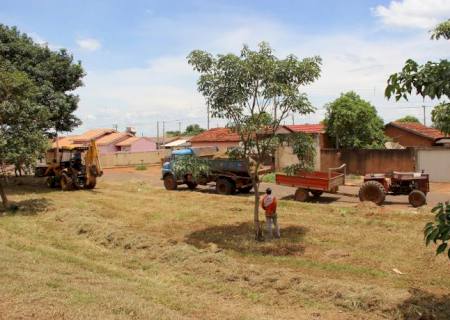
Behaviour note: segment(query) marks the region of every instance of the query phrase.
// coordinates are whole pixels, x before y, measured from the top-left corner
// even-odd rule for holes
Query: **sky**
[[[314,114],[293,117],[294,123],[317,123],[324,118],[326,104],[339,97],[341,93],[353,90],[374,105],[386,123],[406,115],[413,115],[423,120],[422,105],[426,105],[426,123],[431,124],[430,111],[439,101],[424,101],[416,96],[406,101],[388,101],[383,95],[389,75],[399,71],[408,57],[420,62],[449,58],[450,41],[431,41],[429,30],[437,23],[450,17],[450,0],[340,0],[305,1],[299,0],[240,0],[130,1],[110,0],[73,1],[55,0],[0,0],[0,23],[16,26],[39,43],[46,44],[52,49],[67,48],[85,69],[84,86],[76,91],[81,100],[76,114],[84,123],[74,131],[79,132],[93,128],[118,126],[122,131],[127,126],[134,126],[140,134],[156,136],[156,123],[164,121],[166,130],[177,130],[195,122],[206,128],[206,110],[204,98],[198,93],[196,83],[198,76],[187,63],[186,56],[194,49],[206,50],[214,54],[227,53],[238,53],[244,43],[254,48],[262,41],[268,41],[280,59],[292,53],[301,58],[318,55],[323,59],[321,78],[312,85],[301,87],[317,110]],[[225,122],[211,118],[211,127],[221,126]]]

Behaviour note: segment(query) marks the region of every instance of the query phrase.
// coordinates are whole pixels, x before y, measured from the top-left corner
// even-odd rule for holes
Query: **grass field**
[[[279,217],[283,239],[258,243],[253,240],[251,219],[252,197],[231,197],[181,190],[171,192],[135,181],[131,182],[103,182],[93,191],[64,192],[29,186],[8,188],[11,200],[17,201],[21,209],[0,218],[0,319],[315,319],[450,319],[450,266],[446,258],[434,256],[433,248],[425,248],[422,239],[423,224],[432,218],[430,212],[411,210],[398,212],[363,204],[347,207],[279,201]]]

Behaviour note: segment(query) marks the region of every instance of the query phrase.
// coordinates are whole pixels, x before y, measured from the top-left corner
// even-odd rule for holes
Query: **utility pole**
[[[159,149],[159,148],[161,144],[160,145],[160,141],[159,137],[160,139],[159,133],[160,129],[159,131],[159,121],[157,121],[157,149]]]
[[[295,122],[294,113],[291,114],[292,118],[292,125],[295,125]]]
[[[178,130],[180,133],[181,136],[181,122],[182,121],[178,120],[178,129],[180,130]]]
[[[423,109],[423,123],[425,127],[426,125],[426,106],[424,105],[422,105]]]
[[[207,128],[209,131],[210,127],[210,115],[209,104],[207,104]]]
[[[118,124],[113,124],[113,127],[115,131],[118,131]]]
[[[163,133],[162,131],[162,145],[164,145],[165,141],[165,121],[162,121],[163,126],[162,129]]]

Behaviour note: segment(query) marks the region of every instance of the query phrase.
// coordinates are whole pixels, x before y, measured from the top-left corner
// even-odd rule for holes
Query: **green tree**
[[[258,172],[260,168],[262,159],[273,150],[277,142],[276,132],[281,122],[293,113],[306,114],[314,110],[307,98],[306,94],[300,92],[300,87],[314,82],[320,75],[321,58],[317,56],[300,60],[292,54],[283,59],[277,58],[268,44],[260,43],[257,50],[251,50],[248,46],[244,46],[239,55],[229,54],[214,56],[207,52],[198,50],[192,51],[188,57],[188,61],[200,75],[198,82],[198,89],[204,96],[210,108],[212,116],[229,120],[231,123],[230,127],[240,136],[243,158],[253,165],[252,172],[253,186],[255,194],[254,213],[255,234],[257,239],[261,239],[262,235],[259,218],[259,185]],[[266,114],[271,114],[270,121]]]
[[[77,109],[78,97],[70,92],[82,85],[81,79],[84,73],[80,63],[74,63],[72,56],[63,49],[57,52],[51,51],[48,47],[35,44],[31,38],[17,30],[0,24],[0,155],[2,163],[14,164],[18,166],[27,165],[32,165],[38,155],[40,155],[47,145],[48,134],[60,131],[69,131],[81,123],[72,113]],[[7,199],[0,184],[0,191],[4,205],[7,205]]]
[[[394,121],[398,122],[415,123],[420,123],[420,121],[414,116],[408,115],[406,116],[405,116]]]
[[[450,108],[449,104],[450,92],[450,61],[444,59],[437,62],[428,61],[426,64],[420,65],[412,59],[408,59],[405,64],[401,72],[392,74],[389,78],[385,93],[388,98],[394,97],[397,101],[401,99],[406,99],[412,94],[420,95],[424,98],[427,97],[431,99],[445,99],[442,103],[432,111],[432,118],[435,127],[447,134],[450,134],[450,127],[448,119],[450,118]],[[450,40],[450,19],[438,25],[432,32],[431,39],[438,39],[442,38]]]
[[[194,136],[201,133],[205,131],[206,130],[202,128],[197,124],[192,124],[187,126],[185,131],[183,134],[183,135],[190,136]]]
[[[324,122],[326,126],[326,132],[336,143],[336,148],[384,148],[384,143],[386,140],[383,129],[383,120],[377,114],[376,108],[368,102],[364,100],[354,92],[347,92],[326,106],[327,111]]]
[[[166,131],[166,136],[170,137],[174,137],[182,135],[181,134],[181,132],[177,130],[175,131]]]

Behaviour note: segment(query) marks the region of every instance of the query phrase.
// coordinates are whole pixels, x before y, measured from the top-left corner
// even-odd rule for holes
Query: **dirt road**
[[[161,177],[161,170],[159,166],[150,166],[147,170],[139,171],[132,167],[108,169],[104,169],[105,175],[101,178],[107,181],[112,181],[143,180],[154,186],[163,188]],[[312,199],[309,201],[315,203],[328,204],[335,203],[341,205],[353,205],[359,203],[358,192],[360,183],[351,181],[352,186],[344,186],[339,188],[339,194],[324,194],[318,199]],[[450,183],[430,183],[430,192],[427,196],[427,205],[432,207],[438,203],[450,200]],[[270,186],[279,199],[292,199],[296,188],[281,186],[271,183],[261,183],[261,191]],[[403,207],[413,208],[409,205],[407,196],[386,196],[385,205],[393,206],[394,208]],[[214,192],[214,185],[199,186],[199,191],[204,192]]]

